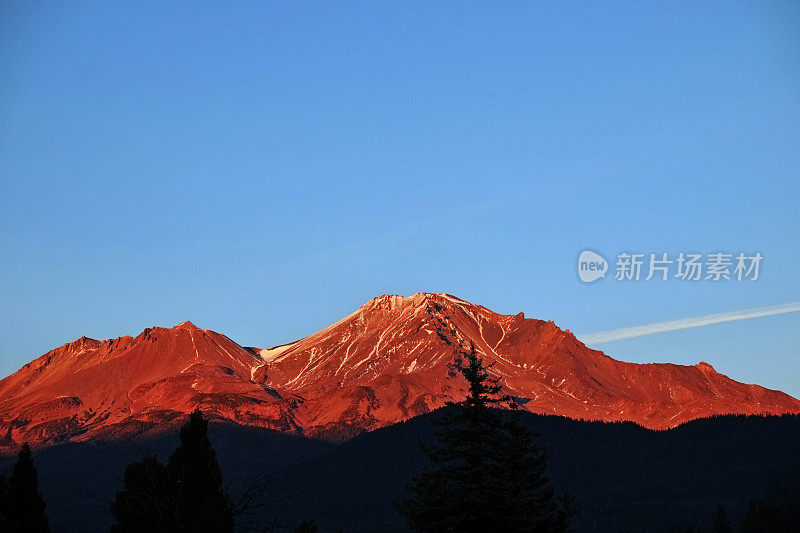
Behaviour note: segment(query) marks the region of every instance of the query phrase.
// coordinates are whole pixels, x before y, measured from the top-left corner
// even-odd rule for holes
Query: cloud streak
[[[631,327],[610,330],[576,336],[585,344],[602,344],[637,337],[672,331],[699,327],[721,323],[769,316],[800,311],[800,302],[784,304],[703,316],[681,319]]]

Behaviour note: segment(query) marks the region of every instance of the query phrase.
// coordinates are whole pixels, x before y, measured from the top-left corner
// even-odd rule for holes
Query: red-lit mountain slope
[[[243,348],[223,335],[198,328],[188,321],[171,329],[157,328],[147,329],[135,338],[127,336],[112,340],[98,341],[84,337],[45,354],[0,382],[0,446],[26,441],[36,443],[55,442],[65,439],[84,440],[96,437],[122,437],[156,425],[172,421],[176,416],[191,411],[196,405],[211,406],[221,417],[239,420],[243,423],[288,430],[296,430],[286,407],[292,403],[262,384],[251,381],[251,371],[260,361],[258,355]]]
[[[171,329],[152,328],[137,336],[102,342],[84,338],[47,353],[0,382],[0,446],[28,440],[35,443],[113,437],[174,423],[180,415],[198,407],[218,417],[241,423],[339,439],[421,414],[463,397],[465,383],[452,366],[458,349],[474,345],[496,375],[502,376],[504,387],[530,411],[606,421],[629,420],[650,428],[668,428],[695,418],[728,413],[757,414],[800,413],[800,402],[784,393],[733,381],[707,365],[639,364],[620,362],[589,348],[551,322],[499,314],[449,295],[417,294],[410,297],[386,296],[375,298],[344,319],[298,342],[260,351],[241,347],[226,336],[185,323]]]

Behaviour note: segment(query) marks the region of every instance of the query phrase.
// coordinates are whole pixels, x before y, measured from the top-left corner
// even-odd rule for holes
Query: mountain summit
[[[98,341],[84,337],[48,352],[0,382],[0,447],[28,441],[36,444],[118,437],[173,425],[197,406],[216,418],[288,432],[340,439],[422,414],[464,396],[464,384],[455,367],[459,351],[475,347],[495,375],[501,376],[504,389],[529,411],[592,420],[635,422],[649,428],[666,429],[696,418],[720,414],[767,414],[800,413],[800,401],[781,392],[739,383],[715,371],[711,365],[639,364],[621,362],[590,348],[552,322],[526,318],[523,314],[503,315],[447,294],[420,293],[409,297],[385,295],[372,299],[347,317],[299,341],[267,349],[245,348],[223,335],[185,322],[173,328],[148,328],[137,336]]]

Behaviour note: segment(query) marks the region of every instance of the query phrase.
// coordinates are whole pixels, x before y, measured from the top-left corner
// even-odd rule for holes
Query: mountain
[[[215,418],[287,432],[340,440],[430,411],[464,396],[464,382],[455,367],[459,351],[474,346],[490,366],[490,372],[503,378],[504,388],[528,411],[590,420],[632,421],[650,429],[666,429],[694,419],[721,414],[769,414],[800,413],[800,402],[784,393],[733,381],[704,362],[694,366],[625,363],[586,347],[568,331],[560,330],[553,322],[525,318],[523,314],[502,315],[450,295],[423,293],[407,297],[383,295],[370,301],[349,316],[297,342],[267,349],[244,348],[225,336],[186,322],[173,328],[149,328],[134,338],[128,336],[102,342],[84,337],[45,354],[0,382],[0,447],[27,441],[42,445],[68,440],[112,439],[174,426],[185,413],[199,407]]]
[[[212,407],[218,416],[247,424],[296,432],[288,407],[292,402],[291,395],[287,400],[264,384],[252,381],[251,371],[263,361],[254,351],[245,349],[223,335],[198,328],[189,321],[172,328],[148,328],[134,338],[129,336],[103,341],[83,337],[45,354],[0,382],[0,446],[18,442],[50,443],[68,439],[78,441],[99,437],[122,437],[174,421],[197,406]]]

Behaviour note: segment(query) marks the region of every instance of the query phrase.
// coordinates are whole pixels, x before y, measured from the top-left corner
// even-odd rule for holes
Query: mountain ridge
[[[457,371],[460,351],[475,348],[504,387],[525,409],[538,414],[557,414],[577,419],[615,421],[628,420],[652,429],[666,429],[697,418],[721,414],[767,414],[800,413],[800,401],[781,392],[733,381],[704,362],[689,366],[666,363],[625,363],[584,345],[568,330],[562,330],[551,321],[501,314],[448,294],[418,293],[411,296],[383,295],[373,298],[352,313],[303,339],[270,348],[243,347],[224,335],[186,321],[171,328],[151,327],[134,337],[128,335],[101,341],[83,337],[47,352],[0,382],[0,447],[27,441],[40,445],[151,430],[174,423],[184,413],[200,407],[211,416],[248,425],[337,440],[423,414],[464,396],[465,386]]]

